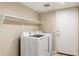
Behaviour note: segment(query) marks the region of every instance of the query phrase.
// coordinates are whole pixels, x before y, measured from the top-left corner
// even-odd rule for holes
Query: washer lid
[[[45,35],[32,35],[29,37],[34,37],[38,38],[43,36]]]

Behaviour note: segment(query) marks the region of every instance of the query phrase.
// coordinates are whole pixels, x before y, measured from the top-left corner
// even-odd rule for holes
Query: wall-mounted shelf
[[[41,23],[38,21],[25,18],[18,17],[6,15],[0,15],[0,26],[4,23],[5,19],[7,21],[8,20],[17,22],[26,23],[27,25],[27,23],[36,25],[40,25]]]

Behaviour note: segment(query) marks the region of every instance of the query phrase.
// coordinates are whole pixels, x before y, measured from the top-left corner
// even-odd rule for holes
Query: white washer
[[[53,41],[53,35],[50,33],[44,33],[44,35],[48,36],[49,41],[48,39],[49,42],[48,45],[49,43],[49,55],[52,55],[53,50],[52,52],[53,48],[53,43],[52,45]]]
[[[36,34],[40,34],[43,35],[48,36],[48,44],[49,50],[48,48],[49,53],[48,51],[49,55],[52,55],[53,49],[53,43],[52,45],[53,41],[53,35],[50,33],[45,33],[41,31],[36,31]]]
[[[21,36],[21,56],[48,56],[49,54],[49,47],[48,42],[49,44],[48,40],[48,36],[44,35],[32,35],[28,34],[30,35],[26,34],[25,36],[24,32]],[[28,36],[27,37],[27,35],[28,35]]]

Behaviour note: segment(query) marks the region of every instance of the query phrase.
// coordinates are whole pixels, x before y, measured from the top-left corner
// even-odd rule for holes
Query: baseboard
[[[65,54],[67,53],[56,52],[59,54],[70,56],[74,56],[76,55]]]

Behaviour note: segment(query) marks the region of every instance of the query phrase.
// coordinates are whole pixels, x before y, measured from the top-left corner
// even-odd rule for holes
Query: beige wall
[[[40,20],[42,23],[42,25],[40,27],[41,30],[45,32],[47,32],[54,33],[55,27],[55,22],[56,24],[55,20],[56,16],[55,13],[57,12],[53,11],[51,12],[41,13],[40,16]]]
[[[39,26],[33,25],[28,24],[24,25],[21,24],[16,22],[9,22],[11,21],[7,22],[5,19],[3,26],[2,24],[2,27],[0,27],[0,55],[7,55],[5,56],[9,55],[10,57],[10,55],[15,56],[20,54],[18,54],[19,52],[18,53],[19,49],[18,46],[19,48],[19,37],[21,33],[21,32],[26,31],[30,31],[30,30],[34,31],[39,30]],[[10,15],[13,16],[27,18],[34,20],[38,20],[38,13],[36,13],[36,12],[32,10],[27,7],[26,9],[26,7],[21,5],[17,3],[0,3],[0,14]]]
[[[56,25],[56,14],[55,16],[56,12],[54,11],[50,11],[52,12],[48,12],[42,13],[40,15],[40,21],[42,22],[42,26],[41,24],[40,29],[44,32],[48,32],[54,34]],[[55,41],[53,38],[53,49],[54,51],[54,47]],[[55,35],[53,35],[53,37],[54,39]]]
[[[20,3],[8,3],[4,2],[6,3],[0,3],[0,14],[4,14],[8,15],[17,16],[21,17],[28,18],[35,20],[39,19],[38,18],[38,14],[36,12],[29,8],[24,6],[25,5],[18,4]]]

